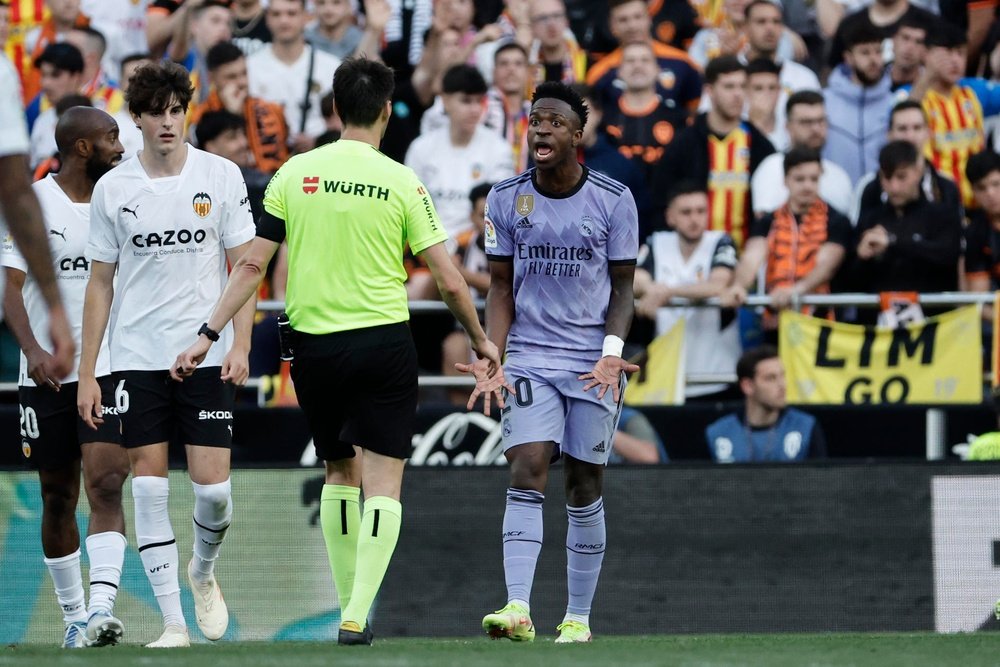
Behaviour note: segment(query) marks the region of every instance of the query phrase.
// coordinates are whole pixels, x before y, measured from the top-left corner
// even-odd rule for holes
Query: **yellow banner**
[[[779,328],[780,355],[786,370],[788,403],[798,404],[924,404],[978,403],[983,399],[982,338],[978,306],[967,306],[929,319],[922,324],[896,329],[883,329],[837,323],[788,311],[781,312]]]
[[[681,318],[670,330],[658,337],[647,347],[645,360],[636,360],[642,369],[630,377],[625,396],[625,404],[630,406],[649,405],[683,405],[685,397],[684,389],[685,385],[684,345],[685,321]]]

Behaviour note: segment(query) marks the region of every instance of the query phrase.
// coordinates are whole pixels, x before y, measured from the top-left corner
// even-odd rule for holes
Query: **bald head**
[[[76,106],[65,111],[59,119],[56,128],[56,142],[59,153],[65,157],[71,152],[77,141],[83,139],[93,142],[99,137],[118,130],[117,122],[110,115],[103,111],[92,107]]]
[[[124,153],[124,149],[119,139],[119,128],[117,122],[105,112],[91,107],[77,106],[66,110],[60,117],[56,127],[56,140],[62,164],[59,176],[69,178],[78,178],[88,183],[91,188],[101,176],[119,163]]]

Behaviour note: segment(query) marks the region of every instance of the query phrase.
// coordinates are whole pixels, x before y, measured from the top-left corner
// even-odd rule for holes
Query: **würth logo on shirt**
[[[204,218],[208,216],[212,208],[212,201],[210,196],[207,193],[201,192],[195,195],[192,200],[192,206],[194,211],[199,217]]]
[[[312,194],[317,192],[319,184],[319,176],[314,176],[312,177],[303,177],[302,184],[302,189],[304,193],[308,194]]]

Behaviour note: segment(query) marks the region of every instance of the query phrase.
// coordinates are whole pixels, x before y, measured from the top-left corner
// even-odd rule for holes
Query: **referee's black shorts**
[[[295,332],[295,356],[291,366],[291,375],[299,403],[307,418],[318,457],[326,462],[354,457],[353,444],[388,457],[407,459],[411,452],[418,392],[418,369],[416,351],[408,324],[404,322],[389,325],[318,335]]]

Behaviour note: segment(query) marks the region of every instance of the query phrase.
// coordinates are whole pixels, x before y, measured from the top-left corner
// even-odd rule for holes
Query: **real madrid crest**
[[[193,210],[199,217],[204,218],[208,216],[212,208],[212,201],[210,196],[206,193],[200,192],[193,197],[192,204]]]
[[[519,195],[516,200],[515,209],[518,214],[522,216],[528,216],[533,210],[533,195],[529,194]]]

